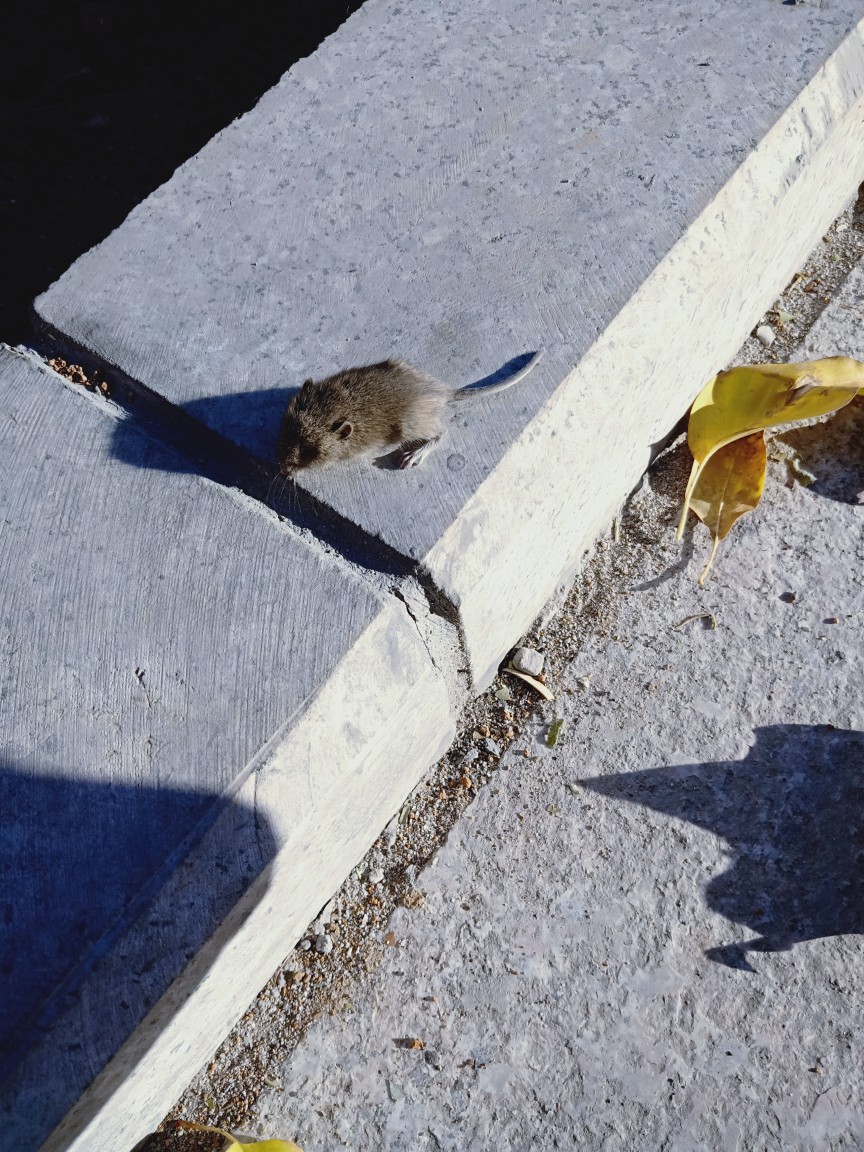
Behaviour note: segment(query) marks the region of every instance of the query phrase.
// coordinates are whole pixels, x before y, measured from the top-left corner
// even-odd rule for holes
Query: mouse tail
[[[507,390],[527,375],[543,357],[543,349],[537,351],[520,367],[502,379],[487,384],[482,381],[459,389],[454,392],[452,399],[457,401],[480,396],[486,397]]]

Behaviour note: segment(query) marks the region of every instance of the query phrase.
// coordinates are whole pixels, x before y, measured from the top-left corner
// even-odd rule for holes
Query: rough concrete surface
[[[37,313],[46,325],[259,456],[270,457],[286,393],[305,377],[398,353],[453,384],[484,377],[517,355],[544,346],[546,361],[512,393],[461,409],[441,450],[411,476],[361,464],[302,482],[368,539],[377,538],[418,563],[458,613],[476,683],[482,687],[517,632],[524,629],[633,484],[698,384],[727,359],[864,175],[860,103],[864,89],[861,0],[840,0],[824,6],[753,2],[565,5],[553,3],[398,4],[371,0],[243,118],[223,132],[38,300]],[[488,606],[502,601],[510,605],[506,626]]]
[[[23,817],[16,868],[38,849],[48,859],[30,878],[56,877],[38,912],[21,902],[38,978],[27,1029],[9,1022],[21,1051],[5,1135],[33,1148],[93,1075],[97,1077],[44,1148],[96,1152],[135,1142],[183,1087],[453,734],[452,712],[469,674],[478,690],[621,502],[701,381],[724,362],[864,176],[864,2],[788,6],[770,0],[645,6],[474,1],[458,7],[373,0],[190,162],[36,302],[46,332],[87,354],[129,407],[125,415],[4,354],[7,483],[2,571],[11,573],[7,643],[10,684],[8,784]],[[346,364],[398,353],[454,384],[482,377],[535,346],[547,349],[542,366],[514,391],[466,409],[427,466],[408,475],[367,463],[272,490],[272,503],[288,519],[305,507],[306,536],[212,475],[240,487],[254,461],[269,459],[289,386]],[[38,833],[67,812],[73,850]],[[183,458],[141,435],[145,426],[191,449]],[[740,756],[746,733],[730,727],[718,758]],[[47,923],[71,873],[77,881],[61,922]],[[99,854],[87,859],[79,827],[92,828]],[[754,711],[748,722],[767,730],[771,716]],[[436,616],[406,569],[422,578]]]
[[[252,502],[186,472],[184,462],[145,436],[106,401],[74,390],[25,356],[0,351],[3,514],[0,717],[3,890],[2,961],[3,1123],[9,1140],[25,1149],[36,1148],[96,1075],[102,1075],[68,1120],[57,1144],[96,1150],[134,1141],[157,1121],[180,1082],[188,1080],[452,733],[448,690],[404,604],[380,594]],[[309,628],[309,620],[327,616],[328,629]]]
[[[417,907],[423,900],[416,879],[445,840],[467,804],[494,776],[501,750],[509,747],[532,718],[537,696],[512,690],[519,687],[505,672],[491,691],[465,703],[453,744],[416,789],[317,919],[308,928],[305,938],[280,965],[250,1007],[176,1103],[148,1152],[206,1152],[170,1131],[173,1120],[192,1120],[242,1131],[256,1099],[266,1086],[278,1083],[272,1071],[285,1062],[314,1018],[334,1011],[354,998],[357,983],[374,970],[387,946],[376,929],[386,928],[396,906]],[[769,349],[753,336],[744,343],[733,362],[742,363],[793,359],[808,352],[807,334],[821,316],[820,339],[810,349],[815,356],[823,348],[843,351],[842,331],[832,332],[837,317],[855,308],[862,271],[856,267],[864,257],[864,198],[862,194],[833,224],[762,321],[772,324],[777,337]],[[553,682],[591,632],[608,628],[619,599],[628,593],[633,580],[624,562],[633,548],[629,535],[618,549],[598,547],[569,590],[563,612],[561,598],[550,603],[525,640],[543,649],[545,673]],[[831,424],[831,459],[844,459],[850,468],[843,482],[851,489],[864,488],[864,465],[856,480],[855,423]],[[825,441],[824,431],[799,428],[773,441],[772,451],[801,476],[807,469],[797,452],[795,438],[803,438],[810,457],[816,435]],[[671,516],[686,477],[667,477]],[[312,945],[323,927],[333,948],[322,956]],[[643,543],[666,535],[665,523],[640,531]],[[368,877],[384,873],[384,880],[373,885]],[[825,476],[812,482],[818,492]],[[824,309],[836,297],[836,308]]]
[[[305,1150],[369,1147],[393,1149],[536,1148],[817,1151],[864,1148],[864,1074],[858,1041],[864,1017],[860,979],[864,925],[864,654],[859,631],[864,609],[862,510],[864,407],[860,399],[827,421],[781,432],[772,443],[768,483],[760,507],[734,527],[703,590],[695,582],[709,550],[708,533],[694,525],[681,548],[672,539],[690,459],[683,443],[661,457],[623,514],[619,540],[600,545],[592,564],[595,583],[623,581],[625,592],[591,623],[591,596],[565,606],[563,621],[576,612],[578,642],[561,624],[548,629],[548,656],[567,640],[571,658],[551,682],[557,695],[505,754],[496,773],[417,882],[426,902],[395,913],[380,971],[347,995],[341,1012],[317,1019],[292,1057],[277,1067],[245,1128],[252,1133],[296,1139]],[[864,359],[864,268],[858,268],[798,350],[800,358],[843,353]],[[790,447],[817,480],[803,488],[783,458]],[[555,718],[565,721],[554,749],[546,745]]]

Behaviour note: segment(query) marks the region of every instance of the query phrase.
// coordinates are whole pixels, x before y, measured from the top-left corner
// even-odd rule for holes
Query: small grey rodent
[[[309,378],[287,404],[281,427],[278,452],[280,472],[287,476],[299,470],[349,460],[359,455],[401,448],[397,466],[403,469],[421,464],[443,433],[442,415],[446,406],[454,401],[501,392],[523,378],[538,362],[543,352],[536,352],[523,367],[496,384],[453,389],[400,360],[392,359],[372,365],[344,370],[318,383]]]

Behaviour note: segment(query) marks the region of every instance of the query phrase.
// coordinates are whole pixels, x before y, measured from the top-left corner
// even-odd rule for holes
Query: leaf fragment
[[[701,612],[689,615],[673,626],[675,630],[681,629],[688,624],[698,621],[705,621],[709,629],[717,630],[717,620],[713,613],[707,612]]]
[[[691,498],[691,507],[710,531],[714,542],[711,554],[698,582],[702,586],[710,570],[720,542],[739,518],[756,507],[763,493],[767,463],[764,432],[760,431],[725,445],[713,454],[701,472]]]
[[[520,672],[509,666],[502,669],[509,674],[521,679],[532,686],[537,692],[547,700],[551,701],[554,697],[547,687],[538,680],[528,674]]]
[[[783,309],[778,309],[773,312],[778,323],[782,327],[794,320],[794,314]]]
[[[564,718],[556,718],[551,724],[547,734],[546,743],[549,748],[555,747],[564,723]]]

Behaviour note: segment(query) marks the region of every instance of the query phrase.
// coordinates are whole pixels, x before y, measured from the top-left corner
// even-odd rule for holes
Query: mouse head
[[[328,382],[316,385],[311,378],[304,382],[302,389],[289,401],[282,420],[278,451],[279,471],[285,476],[300,470],[325,465],[338,460],[346,459],[355,454],[352,439],[355,425],[345,417],[345,398],[340,389],[329,386]]]

